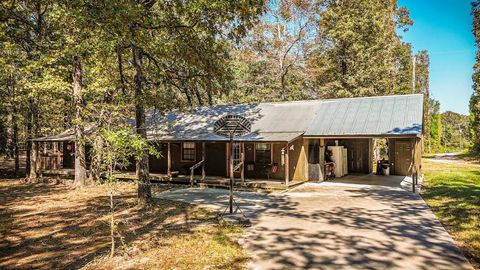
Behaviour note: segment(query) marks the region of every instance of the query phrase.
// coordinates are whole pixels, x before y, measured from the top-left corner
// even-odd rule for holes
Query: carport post
[[[288,186],[289,184],[289,151],[289,144],[287,143],[285,147],[284,155],[285,167],[285,185]]]
[[[412,177],[412,192],[415,193],[416,191],[416,178],[415,180],[416,174],[416,142],[416,138],[415,141],[413,149],[413,160]]]

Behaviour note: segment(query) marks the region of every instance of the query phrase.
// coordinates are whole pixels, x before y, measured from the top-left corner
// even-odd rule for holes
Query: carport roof
[[[322,100],[321,104],[315,114],[304,135],[307,136],[358,136],[362,135],[371,136],[394,136],[417,135],[422,134],[423,106],[423,94],[413,94],[411,95],[381,96],[377,97],[351,98],[342,99]]]

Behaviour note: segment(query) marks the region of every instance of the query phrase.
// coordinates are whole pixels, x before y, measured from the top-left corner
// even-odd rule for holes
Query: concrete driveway
[[[449,235],[434,216],[421,197],[399,188],[376,186],[357,186],[308,183],[284,194],[236,193],[237,199],[242,208],[253,221],[253,226],[247,230],[247,234],[241,242],[251,256],[250,269],[473,269],[457,248]],[[190,202],[219,210],[224,208],[228,200],[227,192],[223,190],[207,189],[188,189],[163,193],[159,197]]]

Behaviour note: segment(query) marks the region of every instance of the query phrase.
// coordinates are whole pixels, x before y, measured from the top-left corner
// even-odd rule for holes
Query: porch
[[[245,179],[243,180],[235,177],[234,184],[237,188],[254,189],[279,190],[287,189],[304,183],[306,181],[291,181],[285,186],[285,181],[277,179],[263,179],[259,178]],[[150,173],[150,179],[152,183],[168,184],[191,185],[191,176],[180,174],[174,177],[161,173]],[[225,188],[229,186],[229,178],[218,176],[206,176],[203,180],[200,175],[195,175],[193,179],[194,186],[218,188]],[[74,169],[64,168],[60,169],[51,169],[39,170],[39,174],[43,176],[74,178]],[[136,179],[136,174],[132,171],[124,171],[116,174],[117,178],[121,180],[127,181]]]

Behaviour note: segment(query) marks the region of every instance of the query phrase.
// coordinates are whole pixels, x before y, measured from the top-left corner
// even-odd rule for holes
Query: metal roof
[[[355,136],[361,135],[370,136],[392,136],[417,135],[422,133],[423,107],[423,94],[413,94],[411,95],[383,96],[374,97],[354,98],[323,100],[311,122],[304,134],[306,136],[346,136],[350,135]]]
[[[227,105],[218,105],[207,107],[201,107],[190,112],[183,112],[176,110],[163,114],[153,110],[147,111],[146,118],[147,136],[149,140],[161,140],[170,141],[179,140],[202,141],[225,141],[229,139],[213,133],[214,123],[223,116],[229,114],[238,114],[248,119],[252,124],[252,132],[235,139],[243,141],[291,141],[302,135],[314,137],[357,136],[385,137],[394,136],[416,136],[422,133],[423,107],[423,94],[413,94],[410,95],[384,96],[287,102]],[[35,139],[37,141],[52,141],[73,140],[74,136],[71,130],[58,135],[51,136]],[[136,121],[130,121],[133,127]]]
[[[164,116],[149,115],[151,120],[148,124],[149,128],[148,134],[150,140],[190,140],[223,141],[227,139],[213,133],[213,126],[216,120],[227,114],[238,114],[244,116],[252,122],[252,133],[238,138],[239,140],[252,141],[290,141],[302,135],[314,137],[343,136],[415,136],[422,133],[423,106],[423,94],[418,94],[407,95],[383,96],[319,100],[272,103],[230,105],[219,105],[208,107],[203,107],[191,112],[183,113],[177,110],[168,113]]]
[[[208,107],[203,107],[188,113],[183,113],[177,110],[172,111],[163,116],[155,111],[150,111],[147,115],[147,135],[150,140],[187,140],[210,141],[224,141],[229,139],[213,133],[214,123],[223,116],[229,114],[235,114],[242,115],[252,123],[251,132],[235,139],[245,141],[290,141],[298,137],[305,132],[313,116],[319,105],[320,101],[302,101],[300,102],[271,103],[228,105],[219,105]]]
[[[61,133],[53,135],[46,136],[32,139],[32,141],[45,142],[53,142],[70,141],[74,141],[76,137],[75,132],[73,128],[69,128]],[[93,131],[95,127],[93,124],[86,124],[84,128],[84,133],[87,135],[93,132]]]

